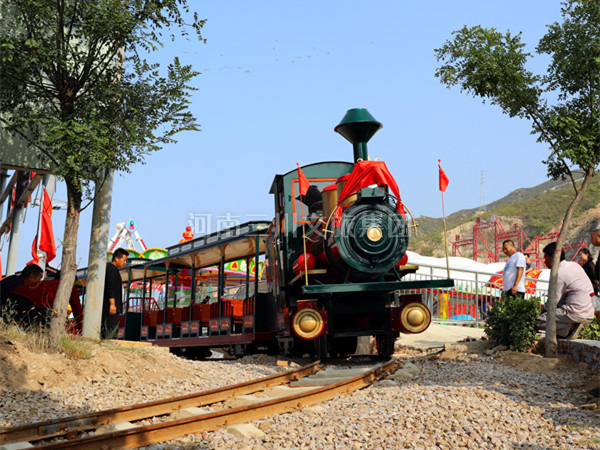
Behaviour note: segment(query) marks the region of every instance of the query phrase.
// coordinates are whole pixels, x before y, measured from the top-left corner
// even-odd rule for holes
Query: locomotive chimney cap
[[[383,125],[379,122],[364,108],[355,108],[347,111],[341,122],[333,129],[340,134],[352,144],[368,142],[371,138]]]

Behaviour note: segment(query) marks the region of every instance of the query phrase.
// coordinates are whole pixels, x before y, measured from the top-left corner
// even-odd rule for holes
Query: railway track
[[[351,369],[330,369],[322,370],[322,366],[317,362],[286,373],[209,391],[92,413],[9,428],[0,429],[0,445],[12,443],[31,443],[37,448],[52,449],[88,449],[92,448],[129,449],[171,440],[191,434],[212,431],[222,427],[248,422],[271,415],[288,412],[331,399],[341,394],[360,389],[396,370],[401,364],[396,358],[374,366]],[[244,406],[237,406],[235,401],[216,411],[201,411],[200,407],[244,398]],[[145,421],[159,416],[164,422],[142,425],[131,422]],[[272,398],[257,398],[248,395],[262,391],[266,394],[270,388]],[[280,387],[275,393],[274,387]],[[47,443],[51,438],[55,442]]]

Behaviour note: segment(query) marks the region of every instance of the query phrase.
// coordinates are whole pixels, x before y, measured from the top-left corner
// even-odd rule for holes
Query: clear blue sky
[[[326,160],[352,160],[352,146],[333,130],[349,108],[366,107],[384,126],[369,142],[370,157],[384,159],[399,185],[401,196],[415,216],[442,216],[437,167],[438,157],[450,181],[445,197],[446,214],[479,205],[481,170],[485,175],[485,199],[489,203],[518,188],[533,186],[546,180],[546,146],[537,144],[527,121],[505,117],[497,107],[483,104],[456,89],[448,90],[434,76],[437,65],[433,52],[464,25],[479,25],[522,33],[531,53],[550,22],[560,21],[560,2],[555,0],[508,0],[500,2],[434,0],[419,2],[391,0],[368,3],[356,1],[253,2],[189,0],[200,16],[208,20],[203,32],[207,44],[180,39],[162,49],[160,59],[166,63],[175,55],[199,71],[191,107],[203,131],[178,135],[178,142],[148,157],[146,165],[133,166],[131,174],[116,175],[110,233],[114,234],[115,224],[133,216],[139,221],[139,232],[149,247],[166,247],[179,241],[192,213],[211,219],[210,231],[215,231],[219,221],[228,217],[235,220],[272,220],[274,203],[269,190],[274,175],[294,169],[296,161],[303,165]],[[81,215],[77,261],[80,267],[87,266],[92,207]],[[18,268],[27,263],[38,217],[29,210],[21,237]],[[55,211],[54,225],[58,243],[62,239],[65,211]],[[537,58],[530,64],[533,71],[544,71],[547,60]],[[66,200],[64,184],[60,184],[55,198]],[[5,242],[1,259],[4,265],[8,246]]]

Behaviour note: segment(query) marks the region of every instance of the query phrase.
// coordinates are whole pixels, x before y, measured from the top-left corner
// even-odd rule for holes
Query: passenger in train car
[[[556,333],[558,337],[569,339],[575,339],[583,325],[591,322],[594,317],[594,308],[592,303],[593,287],[591,282],[585,272],[578,263],[565,260],[565,252],[561,249],[560,263],[558,271],[556,321]],[[545,265],[551,269],[553,256],[556,251],[556,241],[549,244],[543,249]],[[536,325],[540,330],[546,330],[547,314],[542,304],[542,312],[538,318]]]
[[[303,204],[307,206],[308,210],[307,216],[311,217],[319,213],[322,209],[322,198],[321,193],[318,186],[311,184],[308,189],[307,193],[303,196],[304,195],[299,195],[295,198]]]
[[[6,318],[13,319],[18,319],[34,306],[29,300],[19,296],[15,296],[11,298],[10,294],[17,288],[37,283],[42,279],[43,271],[37,264],[28,264],[19,275],[12,275],[3,279],[0,283],[0,317],[3,317],[4,311],[8,312],[9,308],[13,310],[10,315],[6,314]]]
[[[104,293],[101,334],[101,338],[105,339],[115,337],[119,324],[119,317],[123,310],[122,292],[123,284],[119,270],[125,266],[128,258],[129,252],[119,247],[114,253],[111,262],[107,264],[106,269]]]

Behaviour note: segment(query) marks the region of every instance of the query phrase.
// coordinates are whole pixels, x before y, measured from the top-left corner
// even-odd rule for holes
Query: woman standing
[[[593,284],[594,290],[595,295],[598,295],[599,282],[596,278],[595,273],[596,272],[595,268],[590,251],[586,248],[579,251],[579,261],[587,275]]]

